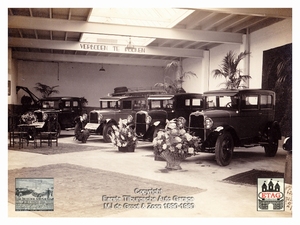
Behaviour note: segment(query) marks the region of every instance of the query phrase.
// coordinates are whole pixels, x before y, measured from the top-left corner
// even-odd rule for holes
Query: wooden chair
[[[21,131],[19,129],[15,129],[9,132],[9,144],[10,142],[9,146],[12,147],[14,147],[16,142],[17,144],[18,142],[19,147],[20,148],[18,149],[23,148],[25,140],[26,142],[27,140],[27,132]]]
[[[49,117],[47,123],[44,125],[46,126],[45,131],[43,131],[39,132],[40,146],[41,147],[42,147],[42,143],[47,143],[48,146],[52,147],[52,143],[55,143],[57,147],[58,145],[59,127],[58,118],[57,114],[55,115],[49,115]]]

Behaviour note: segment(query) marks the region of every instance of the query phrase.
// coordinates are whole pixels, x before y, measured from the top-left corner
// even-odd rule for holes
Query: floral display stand
[[[118,147],[118,150],[121,152],[134,152],[135,150],[135,146],[127,146],[125,147]]]
[[[181,157],[175,157],[177,156],[169,151],[164,151],[161,153],[162,159],[163,157],[166,161],[166,163],[167,163],[165,168],[167,169],[174,170],[180,170],[182,169],[180,165],[183,159],[179,158]]]
[[[182,169],[180,165],[182,161],[186,158],[195,154],[195,150],[201,147],[200,146],[201,139],[197,137],[192,135],[186,131],[185,126],[186,120],[182,117],[177,118],[179,119],[174,119],[170,121],[167,121],[167,124],[164,130],[160,130],[157,134],[153,141],[155,160],[157,161],[161,161],[160,158],[163,158],[166,162],[166,169],[175,170],[180,170]]]
[[[119,152],[134,152],[137,144],[138,140],[134,131],[131,125],[131,120],[127,119],[119,119],[119,122],[117,126],[116,125],[112,125],[113,131],[110,135],[110,137],[111,141],[114,146],[118,147]]]

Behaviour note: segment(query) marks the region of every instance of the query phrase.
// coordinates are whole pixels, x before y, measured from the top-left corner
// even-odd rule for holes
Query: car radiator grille
[[[142,113],[144,114],[138,114],[140,113],[136,114],[136,127],[135,127],[137,135],[140,136],[144,135],[146,131],[146,124],[145,122],[146,114]]]
[[[38,122],[42,122],[43,121],[43,117],[41,112],[37,112],[34,114],[36,114]]]
[[[90,123],[98,123],[98,113],[94,112],[91,112],[90,115]]]
[[[204,119],[203,115],[197,115],[199,116],[193,115],[191,115],[190,118],[190,132],[191,132],[195,135],[199,137],[203,140],[204,140]]]

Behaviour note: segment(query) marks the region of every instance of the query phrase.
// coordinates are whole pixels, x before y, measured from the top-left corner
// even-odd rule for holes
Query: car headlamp
[[[42,120],[45,121],[48,119],[48,114],[46,112],[42,112]]]
[[[102,114],[98,114],[98,122],[99,122],[103,119],[103,115]]]
[[[145,120],[146,124],[150,124],[152,120],[152,117],[148,115],[149,116],[146,116]]]
[[[204,123],[205,130],[206,129],[210,129],[213,125],[213,120],[211,118],[207,117],[206,116]]]
[[[133,116],[132,115],[128,115],[127,119],[127,123],[131,123],[133,120]]]

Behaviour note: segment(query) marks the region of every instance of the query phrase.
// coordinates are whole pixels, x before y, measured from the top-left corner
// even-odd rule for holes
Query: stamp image
[[[53,178],[15,178],[15,211],[54,211],[54,182]]]
[[[285,209],[285,201],[284,178],[258,178],[257,185],[257,210],[260,211],[284,211]]]

